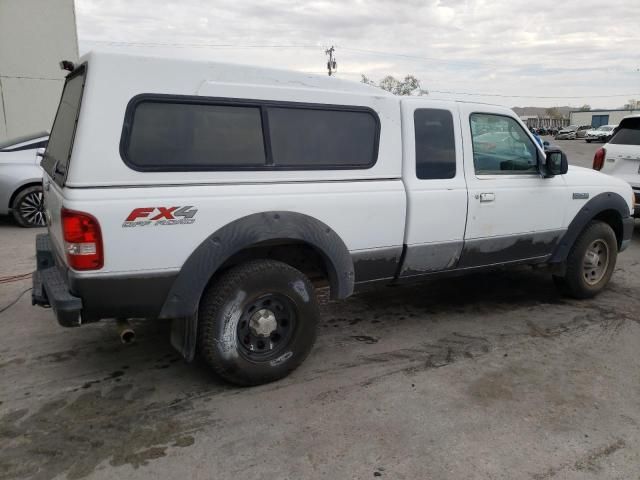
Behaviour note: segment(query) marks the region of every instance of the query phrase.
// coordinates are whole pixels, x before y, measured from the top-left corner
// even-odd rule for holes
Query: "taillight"
[[[99,223],[92,215],[82,212],[68,210],[63,208],[61,212],[64,246],[69,266],[76,270],[94,270],[102,268],[104,263],[102,239]]]
[[[593,169],[598,171],[601,170],[604,164],[606,154],[606,150],[603,146],[596,151],[596,152],[594,156],[593,163]]]

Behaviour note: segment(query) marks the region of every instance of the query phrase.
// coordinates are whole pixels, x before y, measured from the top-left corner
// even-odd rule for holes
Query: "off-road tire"
[[[209,286],[201,299],[198,317],[198,354],[223,379],[240,386],[258,385],[278,380],[286,376],[301,364],[309,354],[315,341],[319,314],[319,309],[313,285],[303,273],[282,262],[271,260],[253,260],[234,267],[224,273]],[[246,322],[251,314],[246,311],[255,307],[255,303],[270,295],[274,295],[289,303],[291,312],[295,311],[295,318],[288,320],[293,324],[288,339],[272,353],[258,359],[250,358],[253,352],[247,352],[247,345],[242,345],[241,322]]]
[[[43,206],[43,192],[41,186],[31,186],[20,191],[16,196],[12,204],[12,213],[15,220],[21,227],[30,228],[42,227],[46,225]]]
[[[576,240],[568,255],[566,262],[565,276],[554,276],[554,281],[561,293],[579,299],[592,298],[603,290],[608,283],[614,270],[617,258],[618,248],[617,240],[614,232],[608,224],[600,221],[591,221]],[[587,251],[592,244],[599,240],[605,242],[608,248],[608,264],[601,279],[594,284],[589,284],[585,277],[585,269],[584,264]]]

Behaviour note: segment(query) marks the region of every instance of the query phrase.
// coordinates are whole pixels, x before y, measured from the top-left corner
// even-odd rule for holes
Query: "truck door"
[[[527,259],[542,260],[552,252],[563,232],[563,221],[567,199],[565,182],[562,176],[542,178],[538,170],[538,155],[544,156],[543,151],[511,111],[501,107],[467,104],[460,104],[460,110],[465,156],[465,169],[468,188],[468,199],[469,205],[464,248],[459,264],[461,268],[505,263]]]
[[[461,134],[457,105],[452,102],[441,102],[429,100],[407,99],[402,101],[402,109],[404,149],[403,177],[407,193],[407,220],[405,230],[406,252],[400,275],[406,277],[455,268],[462,251],[467,211],[467,193],[464,175]]]

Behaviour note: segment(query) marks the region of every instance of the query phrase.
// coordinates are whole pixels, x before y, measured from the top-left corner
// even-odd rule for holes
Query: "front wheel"
[[[315,341],[319,310],[313,286],[304,274],[283,262],[268,260],[254,260],[234,267],[226,272],[208,288],[201,301],[199,312],[199,352],[207,364],[223,378],[232,383],[243,386],[264,384],[283,378],[300,365],[308,355]]]
[[[15,220],[21,227],[41,227],[45,225],[44,202],[42,186],[33,186],[24,189],[17,194],[12,206],[12,212]]]
[[[563,277],[554,276],[554,280],[562,292],[579,299],[590,298],[601,292],[609,282],[616,264],[618,248],[615,233],[609,225],[600,221],[592,221],[578,237],[567,258],[566,272]]]

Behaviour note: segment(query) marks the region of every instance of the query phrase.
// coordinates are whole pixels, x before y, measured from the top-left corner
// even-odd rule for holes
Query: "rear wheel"
[[[208,365],[227,381],[244,386],[263,384],[283,378],[301,364],[309,353],[315,341],[319,312],[314,289],[307,277],[299,271],[284,263],[271,260],[256,260],[239,265],[226,272],[208,288],[201,301],[199,312],[199,352]]]
[[[44,202],[42,186],[33,186],[24,189],[18,193],[14,200],[12,207],[12,212],[15,220],[21,227],[41,227],[45,225]]]
[[[608,283],[610,279],[616,264],[618,247],[615,233],[609,225],[600,221],[592,221],[578,237],[567,258],[566,274],[562,277],[555,276],[554,281],[562,292],[576,298],[590,298],[601,292]]]

